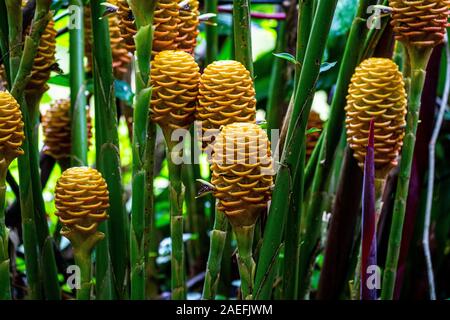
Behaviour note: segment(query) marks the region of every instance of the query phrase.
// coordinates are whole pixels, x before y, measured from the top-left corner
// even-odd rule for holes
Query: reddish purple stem
[[[370,123],[369,136],[364,168],[362,203],[362,226],[361,231],[362,245],[361,268],[361,282],[360,286],[361,290],[361,300],[377,300],[377,295],[376,280],[378,269],[377,271],[376,236],[375,228],[376,230],[375,177],[374,142],[374,119],[372,119]]]

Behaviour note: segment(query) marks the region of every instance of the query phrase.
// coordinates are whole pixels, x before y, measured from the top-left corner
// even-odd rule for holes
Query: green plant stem
[[[271,130],[280,128],[282,120],[283,110],[282,105],[284,101],[284,90],[285,86],[284,77],[285,68],[286,64],[286,60],[277,58],[275,57],[272,69],[270,80],[267,107],[266,106],[267,112],[268,134],[271,138]],[[275,50],[276,53],[285,52],[287,43],[286,26],[286,21],[280,21],[277,36],[277,42]]]
[[[295,92],[294,107],[290,123],[285,146],[282,156],[280,167],[278,172],[269,215],[264,234],[264,238],[255,279],[255,299],[269,299],[275,274],[273,267],[280,249],[287,216],[292,195],[294,183],[298,178],[303,182],[303,166],[305,150],[305,138],[307,119],[310,109],[317,79],[320,71],[320,64],[325,48],[326,41],[337,2],[336,0],[319,2],[311,33],[317,36],[316,40],[308,44],[304,64],[308,66],[301,75]],[[290,225],[293,234],[299,232]],[[302,170],[298,170],[299,166]]]
[[[23,47],[22,34],[22,14],[20,1],[6,0],[6,4],[9,24],[10,62],[11,93],[20,104],[25,127],[24,129],[26,138],[22,146],[25,154],[18,159],[22,224],[27,272],[27,279],[29,287],[28,298],[37,299],[43,298],[44,290],[47,299],[58,299],[60,295],[55,270],[52,241],[48,234],[48,230],[44,225],[46,220],[40,185],[37,156],[37,147],[33,142],[33,126],[35,119],[29,112],[24,95],[24,90],[29,78],[42,34],[50,19],[50,10],[51,0],[37,0],[35,12],[30,35],[26,35]]]
[[[227,236],[228,224],[228,220],[223,212],[216,210],[214,228],[211,233],[210,248],[206,270],[203,290],[202,299],[207,300],[214,300],[215,298],[219,282],[222,260]]]
[[[42,196],[42,186],[40,176],[40,156],[38,148],[39,144],[39,136],[40,114],[39,107],[41,99],[46,89],[44,87],[39,91],[25,92],[26,105],[29,113],[30,122],[25,125],[26,135],[30,140],[28,157],[29,157],[32,180],[33,198],[35,217],[34,222],[36,226],[40,268],[40,279],[44,292],[45,298],[51,300],[59,300],[61,297],[57,274],[56,262],[54,252],[54,240],[50,237],[44,200]]]
[[[433,48],[419,48],[411,46],[407,46],[407,50],[409,55],[411,66],[411,85],[409,93],[408,109],[406,129],[399,169],[399,175],[394,204],[393,214],[390,232],[386,262],[383,278],[381,300],[389,300],[393,299],[397,269],[401,243],[404,222],[411,170],[421,103],[421,99],[426,73],[426,67]]]
[[[249,0],[233,0],[233,20],[234,40],[235,56],[235,60],[241,62],[246,68],[250,73],[252,77],[254,76],[253,67],[252,49],[251,32],[251,26],[250,9]]]
[[[11,85],[9,56],[8,51],[9,53],[9,36],[8,15],[5,0],[0,0],[0,52],[6,72],[7,82],[9,86]]]
[[[255,262],[253,258],[253,242],[255,227],[255,225],[247,226],[234,226],[233,224],[232,228],[235,234],[237,243],[238,253],[237,260],[238,258],[238,264],[241,281],[241,287],[242,299],[247,300],[252,300],[253,296],[254,278],[256,266]]]
[[[71,12],[71,19],[76,19],[80,25],[73,27],[69,30],[70,72],[71,110],[71,149],[71,166],[87,166],[88,139],[87,126],[86,109],[87,101],[85,93],[84,51],[84,8],[82,0],[70,0],[70,5],[78,9]]]
[[[304,204],[307,208],[305,215],[302,219],[302,226],[303,234],[300,234],[300,242],[302,246],[299,258],[298,278],[300,282],[298,289],[299,290],[298,297],[303,298],[309,287],[310,272],[314,254],[315,247],[320,236],[320,232],[322,213],[322,204],[327,202],[327,182],[333,166],[334,155],[342,132],[347,90],[351,77],[356,67],[360,60],[362,48],[360,47],[361,39],[364,39],[367,32],[366,21],[366,10],[368,6],[377,1],[369,0],[360,0],[357,14],[353,21],[338,76],[335,94],[332,103],[330,116],[322,134],[324,140],[320,146],[319,159],[315,168],[312,186],[308,191],[309,197],[306,199]]]
[[[112,279],[116,295],[121,299],[126,298],[125,282],[128,266],[128,220],[124,209],[121,175],[121,170],[117,122],[117,111],[114,90],[112,63],[112,56],[109,35],[109,28],[107,18],[102,18],[105,8],[102,4],[103,0],[91,0],[93,39],[94,89],[95,103],[95,121],[97,165],[106,181],[108,186],[110,197],[110,208],[108,212],[110,218],[107,223],[108,231],[106,235],[108,243],[112,269]],[[109,261],[102,261],[102,265],[106,270]]]
[[[0,159],[0,226],[0,300],[7,300],[11,299],[10,274],[10,262],[8,250],[8,232],[5,225],[5,206],[6,184],[6,179],[7,167],[5,159]]]
[[[182,164],[177,164],[173,161],[176,157],[180,158],[182,154],[182,151],[174,151],[176,143],[170,140],[171,134],[165,134],[168,152],[167,153],[167,158],[169,170],[169,177],[170,183],[169,187],[170,207],[170,214],[171,218],[170,225],[171,240],[172,244],[171,257],[171,278],[172,300],[186,300],[186,282],[185,259],[183,236],[183,203],[184,197],[183,186],[181,178]]]
[[[151,56],[153,33],[153,19],[156,2],[152,1],[147,3],[136,1],[129,1],[138,29],[135,39],[137,60],[136,69],[136,90],[137,94],[134,108],[133,149],[132,214],[131,218],[130,239],[131,285],[131,299],[142,300],[146,299],[148,270],[149,266],[150,237],[156,237],[155,233],[151,233],[154,224],[153,191],[153,157],[155,138],[154,125],[149,123],[149,107],[151,96],[150,80]]]
[[[294,87],[295,89],[298,82],[303,64],[310,35],[313,21],[314,18],[315,0],[299,0],[298,13],[297,35],[296,50],[296,59],[298,63],[296,67]]]
[[[218,34],[217,17],[214,17],[209,20],[211,24],[206,24],[205,28],[206,36],[206,57],[205,61],[206,65],[208,65],[213,62],[217,59],[218,51]],[[208,0],[205,4],[205,9],[206,13],[212,13],[218,15],[218,0]]]
[[[91,254],[86,254],[83,252],[79,252],[75,251],[74,255],[74,259],[76,264],[80,269],[81,277],[80,289],[77,290],[76,296],[77,300],[90,300],[92,286],[91,277],[92,262],[91,261]]]
[[[104,239],[104,233],[97,231],[93,233],[83,233],[76,230],[68,230],[63,226],[63,235],[69,239],[73,248],[75,262],[79,269],[80,273],[80,287],[77,291],[77,300],[90,300],[92,287],[92,263],[91,258],[93,249],[100,241]]]

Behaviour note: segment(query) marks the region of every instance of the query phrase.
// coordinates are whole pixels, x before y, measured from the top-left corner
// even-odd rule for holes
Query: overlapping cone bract
[[[44,147],[43,151],[57,160],[70,158],[71,152],[71,148],[72,144],[71,131],[70,104],[70,100],[66,99],[58,100],[45,113],[42,118],[42,124],[44,136]],[[92,130],[91,117],[87,111],[87,121],[88,139],[92,138]]]
[[[179,13],[179,18],[180,22],[178,26],[178,30],[179,34],[176,40],[178,44],[178,48],[192,54],[194,52],[197,42],[197,37],[199,33],[198,27],[199,25],[199,1],[195,0],[178,0],[180,4],[186,3],[185,6],[181,7]]]
[[[180,22],[178,2],[173,0],[158,0],[155,9],[153,26],[154,26],[153,44],[152,53],[153,56],[165,50],[174,50],[178,48],[177,38],[179,34],[178,30],[178,26]]]
[[[196,120],[201,121],[203,148],[207,148],[212,141],[213,136],[217,134],[221,126],[237,122],[255,122],[256,112],[256,103],[255,92],[252,79],[248,70],[239,62],[230,60],[214,62],[207,67],[201,77],[199,91],[199,102],[196,111]]]
[[[396,35],[396,39],[405,43],[409,43],[418,47],[433,47],[443,42],[448,23],[450,0],[390,0],[389,3],[393,10],[391,23],[394,29]]]
[[[224,212],[229,218],[231,223],[241,226],[249,226],[255,222],[261,209],[267,208],[267,204],[271,197],[271,189],[273,182],[273,172],[270,143],[265,132],[258,125],[250,123],[234,123],[223,127],[214,144],[214,150],[211,167],[212,175],[212,183],[215,187],[214,195],[219,201],[218,209]]]
[[[56,214],[67,231],[72,231],[90,234],[95,233],[99,223],[108,218],[107,211],[109,207],[109,194],[106,183],[101,174],[97,170],[86,167],[74,167],[65,171],[59,179],[57,183],[55,195]]]
[[[50,20],[41,37],[38,49],[35,57],[30,79],[27,85],[27,91],[41,91],[46,89],[46,82],[49,80],[51,72],[53,68],[56,63],[55,52],[56,54],[56,38],[57,32],[55,28],[55,22],[52,20]]]
[[[135,19],[133,15],[132,11],[128,4],[127,0],[118,0],[117,3],[118,9],[117,13],[120,20],[120,33],[124,41],[124,46],[130,53],[134,53],[135,49],[135,45],[134,38],[137,32],[137,28],[135,23]]]
[[[357,68],[351,80],[347,97],[346,116],[347,142],[352,149],[360,167],[363,168],[368,141],[370,120],[374,119],[374,131],[375,165],[376,169],[388,169],[397,165],[398,155],[403,143],[404,132],[406,123],[405,118],[407,111],[407,100],[403,78],[396,65],[392,60],[384,58],[369,58],[361,63]]]
[[[25,137],[23,129],[24,125],[22,119],[22,115],[19,104],[9,92],[0,92],[0,162],[5,161],[8,163],[24,153],[21,147]]]
[[[153,86],[151,104],[151,119],[162,127],[171,129],[188,128],[194,120],[194,116],[200,77],[199,68],[193,57],[189,54],[180,50],[169,50],[161,52],[157,55],[152,63],[151,76],[151,82]]]

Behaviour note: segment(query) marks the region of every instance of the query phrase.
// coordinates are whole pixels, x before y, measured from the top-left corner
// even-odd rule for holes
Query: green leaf
[[[325,62],[321,64],[320,73],[326,72],[327,71],[333,68],[337,63],[338,62],[334,62],[328,63],[330,62]]]
[[[288,53],[273,53],[273,55],[277,57],[288,61],[294,64],[300,64],[295,58],[294,56]]]
[[[311,128],[306,131],[306,135],[308,135],[312,134],[316,132],[321,132],[321,129],[315,128]]]

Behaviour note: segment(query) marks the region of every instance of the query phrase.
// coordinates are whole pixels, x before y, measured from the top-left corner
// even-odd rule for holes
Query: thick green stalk
[[[219,282],[223,254],[227,237],[228,221],[224,213],[220,211],[216,210],[214,228],[211,233],[210,248],[206,270],[202,299],[207,300],[214,300],[215,298]]]
[[[131,285],[131,299],[144,300],[146,296],[147,273],[149,262],[149,248],[150,236],[155,237],[155,234],[151,235],[151,221],[154,215],[153,204],[153,153],[155,136],[149,129],[149,106],[151,97],[150,78],[150,67],[153,33],[152,25],[156,0],[145,3],[137,1],[129,1],[135,17],[138,30],[135,39],[137,60],[136,69],[136,90],[137,94],[134,109],[133,148],[132,214],[131,218],[130,239]],[[148,184],[151,188],[147,189]]]
[[[304,203],[307,208],[302,222],[300,243],[302,244],[299,260],[298,278],[300,282],[298,287],[299,292],[298,297],[302,298],[309,288],[310,270],[311,269],[314,249],[320,236],[320,230],[322,214],[322,204],[327,202],[327,182],[333,166],[332,165],[334,155],[340,139],[343,126],[344,112],[344,108],[346,101],[347,89],[352,75],[360,59],[362,48],[360,47],[361,39],[364,39],[367,32],[366,21],[366,10],[369,5],[377,2],[372,0],[360,0],[357,15],[353,21],[339,72],[335,94],[332,101],[330,117],[322,134],[324,139],[319,154],[319,160],[315,169],[312,185],[308,192],[309,196]]]
[[[234,40],[235,56],[235,60],[241,62],[246,68],[250,73],[252,77],[254,76],[253,67],[252,48],[251,33],[250,2],[249,0],[233,0],[233,20]]]
[[[71,110],[71,142],[72,140],[71,163],[72,166],[87,166],[88,141],[86,107],[87,102],[85,92],[84,51],[84,8],[82,0],[70,0],[70,5],[74,7],[71,12],[71,18],[79,24],[72,26],[69,31],[70,39],[69,47],[70,55],[70,72]]]
[[[37,235],[40,269],[40,280],[44,290],[45,298],[51,300],[59,300],[61,297],[57,274],[56,262],[54,252],[54,241],[49,233],[45,203],[42,196],[42,186],[40,176],[40,156],[38,148],[39,146],[39,134],[40,116],[39,107],[41,99],[45,89],[40,91],[26,92],[25,98],[30,120],[25,126],[26,136],[30,138],[28,158],[29,156],[31,175],[32,179],[33,199],[34,206],[36,231]]]
[[[254,279],[256,266],[255,262],[253,258],[253,240],[255,228],[255,224],[250,226],[231,226],[235,234],[237,243],[238,253],[237,257],[238,261],[238,265],[241,281],[241,289],[242,299],[247,300],[253,300],[253,295]]]
[[[297,287],[298,283],[297,276],[299,249],[299,232],[292,230],[299,230],[301,217],[298,210],[302,202],[304,181],[304,178],[299,179],[295,178],[293,188],[296,192],[292,193],[292,198],[289,204],[290,208],[287,218],[287,227],[285,237],[284,261],[283,288],[284,298],[289,299],[296,299],[297,295]],[[297,86],[302,72],[304,70],[303,65],[311,31],[314,14],[314,10],[315,0],[302,0],[299,4],[299,11],[297,27],[296,59],[298,62],[295,69],[294,90],[297,90]],[[305,148],[303,145],[300,150],[300,155],[298,168],[301,167],[300,175],[303,175],[303,170],[305,159]],[[288,115],[285,121],[289,121],[293,114],[296,100],[292,100],[288,108]],[[287,130],[286,135],[288,135],[291,123],[286,122]],[[297,175],[296,171],[293,176]]]
[[[321,1],[318,6],[311,33],[317,35],[316,40],[308,44],[304,64],[308,66],[301,75],[295,92],[294,107],[287,136],[287,142],[283,152],[280,166],[277,177],[269,215],[264,234],[264,238],[255,279],[255,299],[269,299],[275,273],[273,267],[280,249],[287,215],[289,211],[289,205],[293,190],[294,180],[299,179],[303,180],[303,175],[298,171],[303,171],[303,166],[301,162],[304,158],[305,138],[307,119],[309,113],[316,84],[320,70],[320,66],[337,1]],[[302,170],[297,170],[300,165]],[[300,176],[294,174],[299,172]],[[298,232],[297,229],[291,232]]]
[[[63,226],[63,233],[71,242],[73,249],[75,262],[79,269],[80,273],[80,286],[77,291],[77,300],[90,300],[93,281],[92,280],[92,262],[91,258],[92,252],[95,246],[104,239],[104,233],[95,230],[94,233],[86,233],[75,230],[65,230]]]
[[[205,28],[206,36],[206,58],[205,62],[207,66],[208,65],[213,62],[217,59],[218,51],[218,36],[217,17],[214,17],[210,19],[209,18],[210,24],[206,24]],[[208,0],[205,4],[205,9],[206,13],[212,13],[218,15],[218,0]]]
[[[393,299],[398,262],[405,216],[412,162],[413,158],[421,102],[421,98],[426,74],[426,67],[433,48],[419,48],[411,46],[407,46],[407,50],[409,55],[411,66],[411,84],[409,93],[408,108],[408,112],[406,120],[406,127],[399,169],[399,175],[396,192],[391,226],[388,247],[386,262],[383,278],[382,287],[381,299],[385,300],[389,300]]]
[[[284,101],[284,95],[283,95],[285,86],[284,77],[285,68],[286,64],[286,60],[277,58],[275,57],[274,64],[273,62],[272,70],[268,92],[267,113],[268,133],[270,138],[272,128],[273,129],[279,129],[281,125],[283,112],[282,106]],[[285,52],[287,43],[286,26],[286,21],[280,21],[277,34],[277,42],[275,50],[276,53]]]
[[[33,129],[34,118],[29,112],[24,95],[24,90],[33,66],[34,59],[38,48],[41,36],[50,19],[49,9],[51,4],[51,0],[37,0],[35,13],[30,35],[25,37],[24,46],[17,44],[22,44],[22,14],[20,1],[6,0],[6,6],[8,11],[10,54],[10,63],[11,93],[20,104],[25,126],[25,134],[27,138],[22,145],[25,154],[18,158],[22,223],[25,253],[25,258],[27,266],[27,278],[29,286],[29,298],[34,299],[42,298],[44,292],[42,286],[44,286],[47,299],[59,299],[59,289],[56,276],[56,270],[51,239],[48,235],[48,231],[40,186],[37,156],[37,147],[33,142]]]
[[[0,300],[11,300],[10,273],[10,262],[8,248],[8,232],[5,225],[5,211],[4,213],[5,206],[6,184],[6,179],[7,167],[5,159],[1,159],[0,162]]]
[[[170,141],[171,134],[165,134],[166,142],[168,147],[167,158],[169,170],[169,177],[170,183],[169,187],[171,226],[170,230],[172,246],[171,255],[171,278],[172,300],[182,300],[186,299],[186,281],[185,260],[185,256],[183,238],[183,203],[184,197],[183,186],[181,178],[182,164],[176,164],[174,161],[176,157],[180,158],[182,154],[182,151],[175,151],[176,142]]]
[[[87,254],[80,252],[74,251],[74,259],[76,264],[80,269],[80,283],[80,289],[77,290],[76,296],[77,300],[90,300],[92,286],[91,277],[92,267],[91,254]]]
[[[108,229],[107,238],[112,269],[112,279],[116,295],[121,299],[126,298],[126,291],[124,286],[128,267],[128,220],[124,209],[121,175],[121,168],[117,125],[117,111],[115,99],[112,66],[112,56],[109,35],[109,28],[107,19],[102,18],[105,8],[102,4],[103,0],[91,0],[93,36],[94,91],[96,115],[95,119],[97,156],[97,165],[106,181],[108,186],[110,197],[110,208],[108,212],[110,218],[107,223]]]
[[[298,18],[297,31],[296,54],[296,60],[300,64],[296,66],[294,89],[300,77],[300,74],[303,64],[310,35],[313,21],[314,17],[315,5],[316,0],[300,0],[298,7]]]

